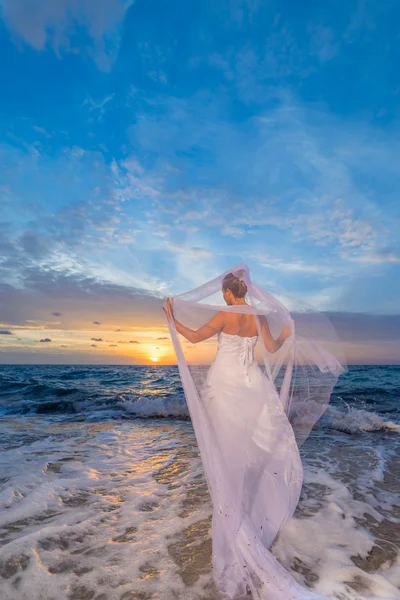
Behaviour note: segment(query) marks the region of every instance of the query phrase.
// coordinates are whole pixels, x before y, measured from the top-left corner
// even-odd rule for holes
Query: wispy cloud
[[[400,255],[396,255],[395,253],[391,252],[380,252],[376,253],[367,254],[363,256],[353,257],[346,257],[350,260],[367,263],[373,264],[396,263],[400,263]]]
[[[188,256],[193,259],[205,257],[211,257],[212,253],[208,250],[204,248],[200,247],[192,246],[182,246],[168,242],[167,241],[166,246],[170,251],[184,254]]]
[[[266,267],[280,271],[289,271],[307,273],[317,273],[325,275],[335,273],[335,269],[330,268],[325,264],[318,262],[305,261],[294,259],[290,261],[286,261],[278,258],[264,255],[254,255],[251,257],[264,267]]]

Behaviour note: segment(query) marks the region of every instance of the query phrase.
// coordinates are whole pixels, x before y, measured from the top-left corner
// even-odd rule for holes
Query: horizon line
[[[134,363],[130,364],[122,363],[0,363],[0,366],[38,366],[36,367],[45,366],[113,366],[136,367],[169,367],[174,366],[178,367],[178,363],[173,363],[169,364],[165,363],[161,364],[152,362],[147,364]],[[400,362],[396,363],[357,363],[347,362],[347,366],[400,366]],[[204,366],[211,365],[211,363],[193,363],[188,366]]]

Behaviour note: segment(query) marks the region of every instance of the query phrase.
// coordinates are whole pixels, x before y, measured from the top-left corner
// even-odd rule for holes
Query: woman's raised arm
[[[193,330],[185,326],[175,319],[173,312],[173,307],[171,299],[167,297],[166,304],[166,308],[162,307],[166,315],[168,320],[174,323],[177,331],[192,343],[198,343],[211,337],[220,331],[221,331],[225,324],[223,312],[219,312],[215,315],[204,325],[197,330]]]

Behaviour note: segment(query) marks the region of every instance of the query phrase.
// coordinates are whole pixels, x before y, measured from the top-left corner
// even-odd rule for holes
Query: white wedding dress
[[[213,573],[217,589],[228,598],[250,597],[261,600],[315,600],[321,597],[300,585],[268,550],[280,529],[293,514],[299,499],[303,478],[303,470],[299,449],[317,420],[326,408],[333,386],[344,367],[332,354],[332,329],[325,329],[330,351],[323,344],[320,326],[317,346],[315,339],[291,335],[272,359],[265,347],[261,330],[258,336],[248,337],[219,332],[217,349],[211,365],[197,364],[190,356],[192,346],[186,342],[181,344],[175,328],[169,321],[169,329],[176,353],[183,386],[213,504],[212,533],[212,553]],[[272,330],[280,332],[285,322],[293,323],[290,314],[281,303],[251,282],[246,265],[240,265],[230,271],[236,272],[239,266],[248,288],[248,305],[225,306],[215,302],[215,294],[220,292],[221,281],[227,272],[200,288],[174,298],[174,313],[177,320],[195,329],[220,310],[266,316]],[[262,351],[261,367],[255,358],[256,345]],[[275,385],[280,373],[280,386]]]
[[[218,337],[218,351],[208,373],[201,394],[210,425],[219,441],[224,474],[224,489],[227,484],[233,490],[236,500],[214,504],[213,523],[213,560],[214,574],[219,582],[219,587],[232,597],[244,594],[253,587],[253,596],[273,600],[291,600],[316,597],[299,586],[267,549],[298,503],[303,477],[302,463],[292,428],[282,407],[278,394],[253,358],[257,337],[245,337],[219,332]],[[237,509],[234,504],[239,504],[238,514],[245,517],[236,519],[230,512]],[[257,565],[263,563],[263,579],[259,578]],[[247,581],[254,577],[253,586]]]

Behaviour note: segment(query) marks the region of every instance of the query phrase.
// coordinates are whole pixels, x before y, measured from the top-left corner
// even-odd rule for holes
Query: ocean
[[[0,600],[149,600],[215,600],[219,598],[213,584],[211,568],[211,503],[193,430],[176,366],[48,366],[0,365]],[[400,482],[400,366],[353,366],[339,379],[328,409],[300,450],[305,470],[301,498],[293,518],[283,529],[271,550],[300,583],[334,599],[400,599]]]

